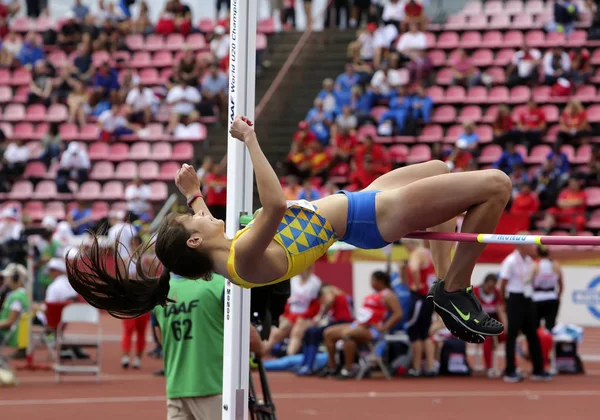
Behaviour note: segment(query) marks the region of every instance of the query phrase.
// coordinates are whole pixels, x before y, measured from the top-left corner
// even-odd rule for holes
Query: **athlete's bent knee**
[[[440,160],[432,160],[426,163],[432,167],[435,172],[436,173],[441,175],[444,174],[450,173],[451,171],[447,164],[444,162]]]
[[[489,182],[489,186],[494,190],[494,193],[502,197],[506,197],[507,201],[511,194],[512,190],[512,182],[509,176],[500,170],[494,169],[489,170],[489,179],[485,182]]]

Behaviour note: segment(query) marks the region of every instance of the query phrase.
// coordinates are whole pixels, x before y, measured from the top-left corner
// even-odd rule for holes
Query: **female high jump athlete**
[[[232,238],[225,237],[223,221],[213,218],[203,200],[195,170],[186,164],[177,172],[176,183],[194,211],[194,215],[170,213],[162,223],[154,241],[145,247],[154,246],[156,255],[165,268],[159,277],[151,277],[138,263],[138,279],[128,279],[127,268],[121,268],[125,257],[117,257],[119,267],[113,274],[107,269],[97,239],[87,248],[81,248],[75,258],[68,262],[68,277],[73,287],[92,305],[121,317],[135,317],[169,302],[169,272],[191,279],[208,278],[215,272],[228,278],[234,283],[245,288],[259,287],[287,280],[303,271],[323,255],[332,244],[339,240],[363,249],[379,249],[411,232],[425,229],[454,232],[455,226],[454,217],[467,211],[461,231],[490,233],[494,231],[511,193],[511,180],[502,172],[495,169],[451,174],[444,162],[434,161],[395,170],[383,175],[362,191],[349,193],[345,191],[314,201],[286,201],[278,178],[261,149],[251,121],[245,117],[236,117],[229,131],[233,137],[245,143],[253,163],[262,209],[251,223]],[[433,299],[436,309],[451,332],[466,341],[482,342],[487,335],[499,335],[503,330],[503,325],[486,314],[473,294],[470,281],[473,268],[485,245],[477,243],[460,243],[450,264],[451,243],[433,241],[432,252],[437,276],[442,279],[433,290]]]

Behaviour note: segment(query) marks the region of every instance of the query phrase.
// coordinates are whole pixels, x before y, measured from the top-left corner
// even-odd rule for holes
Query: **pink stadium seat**
[[[96,142],[91,144],[88,150],[88,155],[90,160],[94,161],[107,160],[109,157],[109,147],[107,143],[101,142]]]
[[[152,182],[149,184],[151,191],[150,201],[157,201],[161,202],[166,200],[168,195],[168,187],[166,183],[162,182]]]
[[[10,137],[8,138],[13,137],[13,127],[10,123],[4,122],[0,122],[0,130],[1,128],[5,135],[5,136]]]
[[[25,117],[26,121],[36,122],[45,121],[47,117],[47,113],[45,105],[40,104],[35,104],[27,107]]]
[[[161,84],[167,84],[168,79],[170,78],[173,72],[173,70],[168,68],[165,68],[160,71],[159,79],[160,77]]]
[[[169,34],[166,39],[165,44],[165,48],[171,51],[178,51],[183,49],[184,43],[184,38],[181,34],[177,34],[173,33],[175,34]]]
[[[366,136],[370,136],[373,137],[377,136],[377,129],[374,125],[370,124],[369,124],[361,126],[358,130],[357,137],[358,137],[358,141],[362,142],[365,140]]]
[[[596,48],[592,53],[591,59],[590,60],[592,65],[600,65],[600,48]]]
[[[444,105],[439,107],[435,108],[432,116],[432,122],[437,123],[442,123],[442,124],[454,122],[456,118],[456,107],[449,105]]]
[[[51,202],[47,202],[45,209],[46,215],[51,216],[57,219],[58,220],[64,220],[66,216],[64,203],[59,201],[55,201]]]
[[[151,160],[159,160],[157,161],[166,160],[171,160],[172,150],[171,145],[165,142],[160,142],[152,144]]]
[[[544,8],[545,6],[543,0],[530,0],[526,2],[525,3],[525,11],[529,14],[540,13],[544,12]]]
[[[431,160],[431,148],[427,145],[421,144],[417,144],[411,148],[406,160],[408,164],[424,162]]]
[[[130,60],[131,56],[130,52],[128,51],[117,51],[113,53],[111,53],[113,60],[121,59],[128,62]]]
[[[492,78],[492,82],[493,84],[497,84],[504,85],[505,83],[505,72],[503,68],[495,67],[490,67],[487,71],[486,73]]]
[[[586,228],[596,230],[600,229],[600,209],[598,209],[593,211],[587,223],[586,224]]]
[[[13,97],[11,88],[8,86],[0,86],[0,103],[6,103],[11,101]]]
[[[444,32],[438,37],[436,44],[436,48],[447,49],[456,49],[459,45],[459,35],[455,32]]]
[[[600,122],[600,105],[595,104],[597,105],[592,105],[586,109],[587,113],[588,119],[591,122]]]
[[[527,160],[528,152],[528,150],[526,146],[521,144],[516,144],[515,147],[515,151],[520,154],[525,161]]]
[[[162,164],[160,168],[160,172],[157,178],[159,180],[168,181],[172,182],[174,180],[175,176],[181,165],[175,162],[167,162]]]
[[[572,159],[570,163],[573,164],[586,164],[591,160],[592,154],[592,150],[591,145],[587,144],[586,144],[579,146],[575,155]]]
[[[25,145],[29,152],[29,159],[39,159],[42,153],[42,150],[41,143],[37,141],[33,142],[27,142]]]
[[[48,200],[56,198],[57,194],[56,182],[53,180],[45,180],[39,182],[36,186],[35,191],[32,196],[34,198],[40,200]]]
[[[447,86],[448,85],[452,82],[452,69],[450,68],[443,68],[439,70],[438,71],[436,75],[436,84],[441,85]]]
[[[468,2],[463,6],[462,13],[466,15],[478,15],[483,13],[483,11],[482,2],[478,0],[473,0]]]
[[[476,48],[482,45],[482,38],[480,32],[472,31],[467,32],[463,33],[460,39],[459,46],[462,48],[471,49]]]
[[[575,151],[573,146],[569,144],[566,144],[561,146],[561,152],[565,154],[567,157],[568,161],[572,163],[574,159],[575,155]]]
[[[531,164],[542,164],[546,160],[546,156],[551,152],[551,147],[547,145],[537,145],[533,147],[529,156],[526,160],[526,163]]]
[[[496,86],[491,89],[488,94],[488,102],[496,104],[503,104],[508,102],[509,98],[509,92],[507,87],[503,86]]]
[[[124,143],[113,143],[110,147],[108,154],[108,160],[115,162],[120,162],[128,159],[129,153],[129,146]]]
[[[62,139],[66,141],[71,141],[78,140],[79,136],[79,130],[77,125],[68,123],[66,124],[61,124],[59,127],[59,132],[60,134]]]
[[[202,33],[207,34],[212,34],[213,30],[214,30],[215,24],[212,19],[208,18],[202,18],[198,23],[198,28]]]
[[[398,144],[390,147],[388,150],[391,160],[395,163],[405,163],[408,155],[409,155],[409,151],[408,146],[402,144]]]
[[[29,215],[35,223],[36,222],[40,221],[45,217],[45,213],[44,204],[39,201],[27,201],[24,206],[23,212]]]
[[[123,184],[118,181],[111,181],[103,185],[102,191],[102,199],[107,200],[122,200],[124,197],[124,191]]]
[[[468,24],[464,27],[473,30],[482,30],[487,28],[488,26],[488,20],[487,16],[483,15],[473,15],[468,18]]]
[[[5,121],[14,122],[22,122],[25,118],[25,109],[23,105],[19,104],[10,104],[4,109],[3,118]]]
[[[13,133],[14,138],[26,140],[30,140],[34,138],[34,133],[33,124],[24,122],[26,123],[19,123],[14,126]]]
[[[533,15],[529,14],[517,14],[513,19],[512,23],[510,25],[512,29],[524,30],[528,30],[534,28]]]
[[[503,14],[499,14],[491,16],[489,25],[488,27],[492,29],[501,29],[514,28],[511,24],[509,15]]]
[[[11,78],[10,71],[7,69],[0,69],[0,85],[9,85],[9,83]]]
[[[129,160],[145,160],[150,159],[150,144],[146,142],[136,142],[131,145],[129,152]]]
[[[484,14],[489,15],[494,15],[503,13],[503,4],[501,1],[495,0],[487,0],[484,4],[483,10]]]
[[[163,125],[156,123],[150,123],[152,124],[148,124],[146,128],[149,134],[143,137],[144,140],[153,141],[163,141],[166,136]]]
[[[486,87],[482,86],[476,86],[469,89],[466,95],[465,102],[468,103],[472,103],[476,104],[481,103],[487,103],[487,97],[488,93]]]
[[[43,162],[30,161],[27,165],[24,173],[23,177],[27,179],[34,178],[45,178],[47,170]]]
[[[445,96],[445,102],[452,103],[460,103],[464,102],[466,94],[464,87],[460,86],[451,86],[446,89]]]
[[[101,65],[102,63],[110,61],[111,58],[110,54],[106,51],[95,51],[92,55],[92,65],[97,66]]]
[[[62,104],[52,104],[48,109],[46,120],[50,122],[61,122],[67,120],[68,116],[68,111],[66,106]]]
[[[59,68],[63,67],[68,61],[67,55],[64,51],[60,50],[55,50],[48,54],[47,58],[48,60],[54,67]]]
[[[480,107],[476,105],[469,105],[462,108],[458,117],[458,122],[462,123],[466,122],[470,122],[477,123],[481,120],[482,116],[482,112]]]
[[[155,53],[152,59],[152,65],[156,67],[162,68],[163,67],[172,67],[173,65],[173,57],[171,52],[169,51],[159,51]]]
[[[446,55],[444,51],[442,50],[432,50],[427,53],[427,54],[432,63],[435,67],[440,67],[445,65],[446,61]]]
[[[521,48],[523,44],[523,32],[515,30],[512,30],[505,33],[503,41],[501,45],[506,48]]]
[[[596,92],[596,90],[595,86],[591,85],[584,85],[578,87],[575,94],[576,99],[577,99],[582,102],[590,102],[595,101],[597,97]]]
[[[99,129],[97,125],[93,124],[88,124],[82,128],[79,135],[81,141],[94,141],[98,139],[99,137]]]
[[[114,168],[112,162],[102,161],[94,164],[92,169],[90,173],[90,178],[96,180],[111,180],[114,176]]]
[[[454,15],[448,16],[446,23],[444,25],[444,30],[448,31],[457,30],[463,30],[467,25],[466,20],[467,16],[463,14],[458,14]]]
[[[545,43],[544,41],[544,46],[547,48],[551,48],[557,46],[564,46],[566,42],[565,35],[563,32],[551,32],[546,35]]]
[[[381,117],[388,109],[387,107],[383,106],[377,106],[371,109],[370,115],[375,119],[375,121],[379,122]]]
[[[443,130],[441,126],[436,124],[429,124],[424,127],[422,132],[418,140],[419,142],[430,143],[434,143],[442,141],[443,137]]]
[[[549,143],[555,143],[557,139],[557,135],[559,131],[559,127],[560,128],[558,124],[553,124],[555,125],[552,125],[547,129],[546,134],[544,137],[544,142]]]
[[[589,187],[585,189],[587,206],[594,207],[600,206],[600,187]]]
[[[133,53],[133,54],[131,59],[129,63],[128,62],[129,67],[135,68],[139,68],[148,67],[152,66],[152,62],[150,53],[146,51],[137,51]]]
[[[32,79],[30,71],[24,68],[18,68],[13,72],[10,80],[10,84],[14,86],[28,86]]]
[[[524,103],[529,100],[531,96],[531,92],[529,87],[525,86],[516,86],[511,89],[508,100],[509,103]]]
[[[502,154],[502,147],[498,145],[487,145],[482,148],[481,153],[477,161],[481,164],[491,164],[495,162],[499,159]]]
[[[139,71],[140,82],[142,85],[149,86],[160,85],[162,82],[157,69],[153,68],[146,68]]]
[[[14,17],[10,23],[10,30],[17,32],[24,33],[30,31],[33,24],[29,17],[25,16],[22,16],[18,17]]]
[[[93,220],[100,220],[107,217],[109,213],[109,207],[108,203],[104,202],[94,202],[91,209],[92,217]]]
[[[164,48],[164,39],[162,35],[151,34],[147,36],[146,36],[143,48],[144,49],[148,51],[156,51],[160,50]]]
[[[267,47],[267,39],[266,35],[262,33],[258,33],[256,37],[256,50],[259,51],[264,51]]]
[[[479,67],[485,67],[493,65],[494,58],[492,50],[488,49],[479,49],[474,52],[471,57],[474,66]]]
[[[587,31],[583,30],[575,30],[571,35],[566,42],[569,47],[581,47],[585,45],[587,41]]]
[[[204,35],[196,33],[195,34],[191,34],[187,36],[186,41],[186,46],[195,51],[199,51],[204,50],[208,48],[208,44],[206,42]]]
[[[136,162],[121,162],[117,164],[115,169],[114,178],[120,180],[130,180],[138,176],[138,168]]]
[[[480,125],[476,127],[475,131],[479,136],[479,143],[481,144],[486,143],[490,143],[493,139],[493,131],[490,125]]]
[[[523,9],[523,2],[520,0],[508,0],[504,5],[504,12],[508,15],[518,15],[522,13]]]
[[[8,199],[13,200],[25,200],[30,199],[33,193],[33,184],[29,181],[24,180],[20,181],[16,181],[13,185],[11,190],[8,194]]]
[[[546,46],[545,36],[544,32],[540,30],[530,30],[525,35],[525,43],[530,46],[536,48],[540,48]]]
[[[442,87],[436,86],[432,86],[426,89],[426,91],[427,96],[431,98],[434,103],[439,103],[444,101],[444,90]]]
[[[429,48],[434,48],[434,47],[436,43],[436,35],[430,32],[426,32],[425,34],[426,38],[426,47]]]
[[[448,129],[443,140],[444,143],[455,143],[458,138],[463,131],[463,129],[462,125],[453,125],[450,127]]]
[[[275,24],[273,18],[268,18],[260,20],[257,24],[257,31],[262,34],[270,35],[275,33]]]
[[[172,159],[180,162],[183,161],[192,161],[194,154],[193,145],[190,143],[177,143],[173,146]]]
[[[27,103],[29,90],[29,86],[18,86],[16,90],[12,99],[11,102],[24,104]]]
[[[538,104],[543,103],[548,101],[550,97],[551,91],[549,86],[535,86],[532,93],[533,98]]]
[[[559,119],[559,111],[557,106],[553,105],[545,105],[541,107],[546,117],[546,121],[549,122],[557,122]]]
[[[159,167],[157,162],[151,161],[148,161],[140,163],[139,168],[139,176],[144,180],[154,180],[159,178]],[[174,181],[174,175],[173,177],[170,181]]]

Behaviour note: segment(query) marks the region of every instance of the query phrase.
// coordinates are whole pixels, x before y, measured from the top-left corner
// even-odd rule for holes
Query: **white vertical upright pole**
[[[248,415],[250,296],[250,291],[231,284],[228,280],[225,295],[225,324],[224,347],[222,420],[248,420]],[[230,127],[234,116],[245,115],[253,121],[255,105],[256,37],[257,23],[257,0],[231,0],[230,25],[230,57],[228,118]],[[239,228],[241,213],[252,214],[253,180],[253,170],[250,157],[243,143],[228,136],[227,197],[226,231],[229,237],[233,237]]]

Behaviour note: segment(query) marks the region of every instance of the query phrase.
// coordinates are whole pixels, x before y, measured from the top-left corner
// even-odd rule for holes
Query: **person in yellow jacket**
[[[26,343],[22,343],[20,339],[20,331],[23,327],[19,322],[23,314],[30,308],[30,303],[24,285],[27,275],[27,270],[22,264],[11,263],[1,273],[2,281],[9,291],[0,310],[0,341],[9,347],[16,348],[17,352],[14,356],[23,356],[26,351]]]

